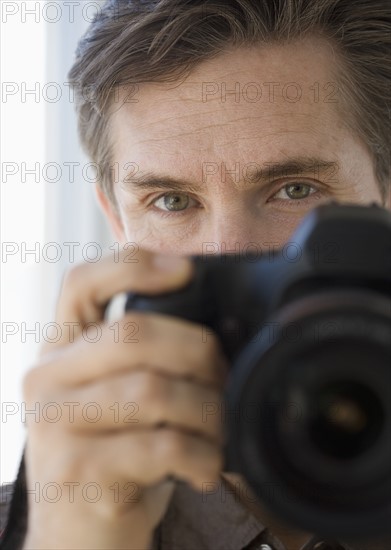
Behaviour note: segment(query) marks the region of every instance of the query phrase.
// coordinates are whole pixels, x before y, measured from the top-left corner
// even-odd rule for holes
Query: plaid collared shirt
[[[153,550],[290,550],[237,499],[225,480],[221,479],[221,486],[205,495],[194,490],[184,482],[177,482],[172,498],[162,521],[154,532],[152,544]],[[16,483],[2,485],[0,493],[0,550],[22,550],[27,526],[26,485],[25,480],[24,463],[22,459]],[[391,550],[391,526],[390,534],[382,539],[367,541],[345,541],[327,540],[312,535],[300,550]]]

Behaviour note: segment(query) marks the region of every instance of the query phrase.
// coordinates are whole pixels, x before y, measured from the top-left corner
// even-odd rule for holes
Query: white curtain
[[[46,325],[53,321],[56,302],[64,271],[79,261],[92,261],[114,241],[107,224],[99,209],[94,193],[96,173],[82,152],[78,141],[74,105],[67,81],[67,73],[72,64],[77,42],[104,0],[39,1],[28,0],[23,2],[2,2],[2,60],[2,111],[1,252],[1,345],[0,386],[1,408],[0,431],[0,483],[6,483],[15,479],[25,437],[24,420],[28,417],[39,420],[43,412],[37,409],[32,413],[26,412],[22,397],[21,384],[25,372],[34,364],[40,344],[46,337]]]
[[[104,1],[91,2],[87,0],[75,3],[74,21],[64,17],[62,24],[48,25],[47,67],[49,82],[61,83],[62,95],[58,102],[47,103],[47,158],[53,163],[52,178],[55,182],[46,184],[45,235],[48,241],[54,241],[60,244],[62,255],[60,260],[55,265],[54,273],[47,273],[48,281],[43,284],[49,293],[47,304],[50,309],[58,293],[58,285],[65,268],[78,261],[94,261],[101,249],[109,244],[109,231],[105,220],[98,206],[94,193],[94,187],[96,179],[96,171],[91,161],[85,157],[78,142],[74,101],[67,82],[67,73],[73,62],[77,42],[84,32],[93,15]],[[57,173],[57,166],[62,167]],[[54,257],[55,246],[52,251]]]

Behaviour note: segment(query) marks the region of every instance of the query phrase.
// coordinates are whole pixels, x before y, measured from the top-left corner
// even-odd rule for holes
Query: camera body
[[[244,476],[257,495],[274,513],[293,525],[320,535],[358,537],[388,533],[391,507],[391,216],[389,212],[375,205],[369,207],[332,203],[316,208],[309,213],[283,248],[263,253],[194,256],[195,270],[193,280],[181,290],[156,296],[128,293],[125,309],[157,312],[183,318],[203,325],[201,346],[212,331],[219,336],[224,352],[232,365],[227,382],[223,409],[212,403],[205,403],[204,414],[222,414],[227,443],[225,471],[236,471]]]

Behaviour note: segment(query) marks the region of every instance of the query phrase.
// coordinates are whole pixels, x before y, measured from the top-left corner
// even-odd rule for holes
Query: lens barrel
[[[359,522],[362,535],[376,535],[388,529],[391,504],[391,301],[376,292],[344,289],[343,288],[298,299],[281,309],[273,321],[279,327],[272,342],[259,338],[248,344],[234,365],[227,388],[226,400],[228,409],[236,414],[227,414],[229,439],[227,451],[227,468],[241,470],[261,500],[288,522],[307,530],[331,536],[355,536]],[[248,411],[260,411],[258,416]]]

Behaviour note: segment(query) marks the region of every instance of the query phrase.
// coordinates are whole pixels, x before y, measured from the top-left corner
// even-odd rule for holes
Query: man
[[[38,362],[23,381],[25,402],[99,403],[104,414],[97,422],[88,422],[76,408],[72,420],[51,424],[44,421],[29,425],[25,459],[18,477],[22,488],[25,468],[27,489],[52,483],[73,488],[72,498],[61,498],[56,504],[29,496],[27,529],[22,514],[14,503],[7,538],[25,549],[226,549],[387,550],[390,541],[327,541],[284,525],[253,499],[243,479],[222,473],[222,427],[216,415],[202,422],[202,402],[219,402],[228,367],[216,337],[201,343],[201,326],[156,314],[127,313],[117,324],[117,337],[104,315],[105,304],[117,293],[129,290],[153,293],[179,288],[192,278],[191,263],[181,256],[205,252],[207,245],[220,252],[242,251],[250,242],[263,249],[284,244],[307,211],[328,200],[391,207],[389,163],[389,4],[382,0],[229,0],[176,0],[108,1],[80,44],[70,77],[77,94],[80,138],[89,155],[101,169],[98,197],[119,242],[125,245],[116,262],[111,256],[96,264],[78,266],[66,275],[58,304],[56,323],[75,323],[74,342],[64,338],[43,348]],[[84,340],[81,331],[91,323],[99,323],[103,337],[92,345]],[[93,481],[99,489],[99,499],[86,498],[80,489]],[[128,403],[137,404],[133,422],[124,422]],[[213,495],[201,495],[206,484],[214,484]],[[120,420],[113,415],[113,402],[118,405]]]

